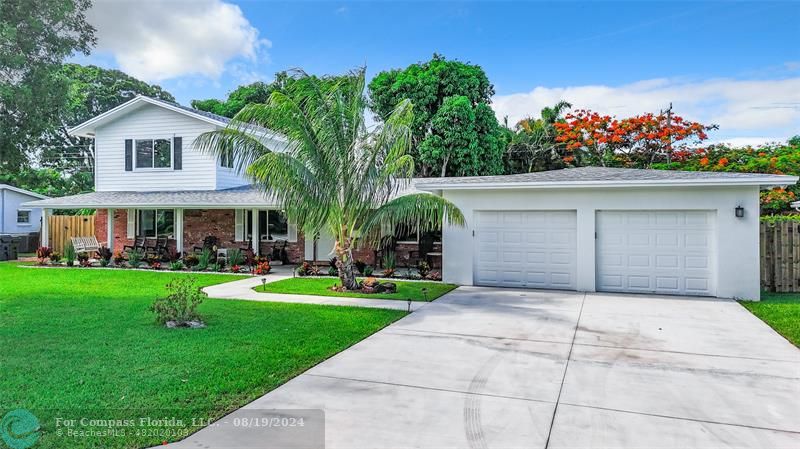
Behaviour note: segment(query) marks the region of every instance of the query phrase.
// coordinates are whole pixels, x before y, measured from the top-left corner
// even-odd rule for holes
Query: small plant
[[[373,287],[378,286],[379,282],[376,278],[372,277],[367,277],[362,283],[363,286],[369,287]]]
[[[296,270],[296,274],[299,276],[307,276],[311,274],[312,270],[312,265],[308,262],[303,262]]]
[[[245,262],[245,256],[240,249],[233,249],[228,251],[228,263],[233,266],[238,266]]]
[[[127,258],[129,266],[133,268],[139,268],[141,264],[144,257],[144,253],[139,249],[132,249],[127,252]]]
[[[123,252],[117,251],[114,256],[113,258],[114,262],[115,265],[120,266],[124,263],[125,259]]]
[[[442,277],[441,273],[436,271],[431,271],[426,277],[426,279],[433,281],[441,281]]]
[[[84,252],[81,252],[77,254],[77,259],[81,267],[92,267],[88,253]]]
[[[113,255],[111,250],[105,246],[101,246],[97,251],[97,255],[102,267],[108,266]]]
[[[198,263],[198,257],[194,254],[189,253],[191,254],[187,254],[183,259],[183,262],[186,267],[191,268],[197,265]]]
[[[150,268],[154,270],[160,270],[162,266],[160,261],[155,260],[151,260],[149,263]]]
[[[75,249],[72,243],[68,242],[64,250],[64,258],[68,267],[73,267],[77,256]]]
[[[253,270],[253,274],[256,275],[265,275],[271,272],[271,267],[269,263],[270,262],[261,262],[254,266]]]
[[[396,269],[396,257],[394,251],[389,251],[384,255],[382,260],[384,269],[383,272],[383,277],[390,277],[394,276]]]
[[[183,269],[183,263],[179,260],[174,261],[170,262],[169,269],[172,271],[179,271]]]
[[[328,270],[328,275],[331,276],[338,276],[338,269],[334,266],[330,266]]]
[[[417,270],[420,276],[424,278],[425,277],[430,273],[431,269],[430,265],[425,261],[420,261],[417,266]]]
[[[54,251],[49,255],[49,259],[51,263],[57,263],[61,260],[61,256],[62,257],[60,253]]]
[[[220,272],[224,270],[224,266],[222,263],[216,262],[215,263],[211,265],[211,271],[216,272]]]
[[[53,252],[51,248],[44,246],[42,246],[37,249],[36,253],[39,260],[39,264],[41,265],[45,265],[47,259],[51,257],[51,254],[53,254]]]
[[[243,268],[239,265],[232,265],[231,268],[231,272],[234,273],[240,273],[242,269]]]
[[[168,262],[173,263],[180,260],[181,256],[181,253],[177,251],[177,249],[172,247],[168,247],[165,253],[165,257]]]
[[[311,266],[309,273],[309,275],[314,276],[319,276],[321,273],[321,271],[319,267],[315,264]]]
[[[166,285],[167,295],[164,297],[157,298],[151,306],[150,310],[155,313],[157,322],[165,324],[169,327],[188,326],[194,327],[202,325],[200,318],[196,310],[206,296],[204,292],[197,286],[195,278],[190,276],[182,276],[174,278]]]
[[[208,268],[211,263],[212,257],[212,251],[208,248],[204,248],[200,254],[197,258],[198,261],[196,265],[196,269],[200,271],[204,271]]]
[[[363,260],[357,259],[354,263],[356,269],[361,275],[365,275],[364,269],[368,266]]]
[[[363,275],[366,276],[372,276],[374,269],[372,266],[368,265],[366,265],[363,271]]]

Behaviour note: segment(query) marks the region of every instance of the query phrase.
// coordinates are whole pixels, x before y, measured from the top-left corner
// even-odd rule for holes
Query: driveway
[[[325,414],[325,444],[327,448],[409,448],[718,447],[800,447],[800,351],[732,300],[534,291],[462,287],[315,367],[228,417],[224,422],[274,409],[322,409]],[[249,448],[274,447],[279,439],[261,430],[260,445],[244,440],[245,433],[233,426],[223,425],[202,430],[175,447]]]

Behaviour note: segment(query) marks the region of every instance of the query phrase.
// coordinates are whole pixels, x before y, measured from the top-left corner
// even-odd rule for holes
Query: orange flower
[[[723,157],[718,161],[718,165],[720,166],[724,166],[728,164],[729,160],[727,158]]]
[[[567,156],[563,158],[563,161],[566,163],[572,163],[570,162],[574,161],[574,156]]]
[[[763,157],[767,155],[766,154],[765,152],[759,152],[758,155],[759,157]]]
[[[709,159],[706,157],[705,157],[700,160],[700,165],[705,166],[707,166],[709,163]]]

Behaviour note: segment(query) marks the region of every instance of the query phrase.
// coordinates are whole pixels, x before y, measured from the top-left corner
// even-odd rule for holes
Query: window
[[[30,215],[31,211],[29,210],[18,210],[17,213],[17,223],[20,224],[30,224]]]
[[[148,209],[138,211],[137,222],[137,231],[135,235],[147,237],[163,237],[174,238],[174,210],[170,209]]]
[[[234,160],[232,152],[227,151],[220,155],[220,166],[226,168],[233,168],[234,166]]]
[[[136,168],[169,168],[172,164],[172,144],[170,139],[135,139]]]
[[[258,217],[259,235],[260,241],[288,240],[289,236],[288,231],[288,221],[283,211],[275,210],[268,210],[270,211],[261,210]],[[244,234],[247,241],[252,240],[252,210],[247,210],[244,217]]]

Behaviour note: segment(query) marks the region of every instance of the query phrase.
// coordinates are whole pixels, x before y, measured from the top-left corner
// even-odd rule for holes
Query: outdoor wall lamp
[[[737,206],[735,209],[735,216],[738,218],[743,218],[744,216],[744,208],[741,206]]]

